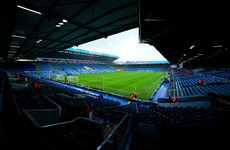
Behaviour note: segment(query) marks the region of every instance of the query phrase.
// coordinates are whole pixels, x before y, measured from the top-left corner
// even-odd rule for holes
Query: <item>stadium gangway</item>
[[[173,97],[174,97],[176,93],[175,92],[175,88],[176,90],[175,85],[175,81],[173,81]]]
[[[175,82],[176,84],[176,88],[177,96],[180,96],[179,89],[178,88],[177,81]]]
[[[170,80],[169,85],[168,92],[168,96],[172,96],[171,92],[172,88],[172,82]]]
[[[178,82],[179,88],[181,92],[181,96],[186,96],[187,95],[185,91],[184,90],[184,86],[185,88],[183,81],[184,80],[179,79]]]
[[[179,80],[178,82],[179,88],[181,92],[181,96],[184,96],[183,89],[182,91],[181,81]]]
[[[182,91],[181,81],[179,81],[178,84],[181,95],[182,96],[184,96],[183,89]]]

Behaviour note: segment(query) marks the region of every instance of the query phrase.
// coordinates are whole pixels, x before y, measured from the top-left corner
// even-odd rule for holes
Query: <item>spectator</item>
[[[103,99],[103,95],[104,94],[100,93],[99,98],[102,99]]]
[[[203,87],[203,82],[205,82],[201,79],[198,80],[198,81],[201,87],[202,85]]]
[[[135,99],[137,96],[137,92],[135,90],[134,95]]]
[[[177,96],[175,96],[173,100],[173,103],[179,103],[177,100]]]
[[[133,96],[134,95],[130,94],[130,100],[133,100]]]
[[[90,107],[86,105],[83,107],[83,117],[89,118],[90,112]]]
[[[68,113],[66,107],[62,106],[64,107],[61,107],[62,115],[65,119],[66,118],[68,117]]]
[[[90,86],[88,86],[88,91],[90,91]]]
[[[40,89],[40,85],[36,82],[35,83],[34,81],[33,86],[38,92]]]
[[[26,84],[28,81],[27,77],[26,76],[25,79],[24,77]]]

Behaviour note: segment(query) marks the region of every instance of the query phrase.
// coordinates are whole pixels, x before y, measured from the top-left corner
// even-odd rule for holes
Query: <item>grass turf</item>
[[[161,78],[166,77],[166,73],[162,72],[130,72],[132,71],[127,72],[123,71],[124,72],[109,72],[105,73],[87,74],[75,75],[73,76],[78,76],[78,84],[86,85],[87,86],[94,87],[99,89],[103,89],[103,76],[104,78],[104,89],[105,91],[114,93],[126,96],[128,96],[132,93],[133,95],[136,87],[137,94],[137,98],[147,100],[149,99],[151,95],[158,86],[161,81]],[[64,77],[67,78],[67,76]]]

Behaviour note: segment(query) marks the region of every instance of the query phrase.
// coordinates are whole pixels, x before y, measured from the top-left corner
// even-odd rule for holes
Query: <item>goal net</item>
[[[66,80],[65,79],[63,75],[56,75],[56,80],[62,81]]]
[[[76,76],[69,76],[67,77],[67,81],[68,81],[72,83],[77,83],[78,81],[78,77]]]

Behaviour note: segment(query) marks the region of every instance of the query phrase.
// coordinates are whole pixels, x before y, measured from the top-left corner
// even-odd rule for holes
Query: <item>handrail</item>
[[[109,140],[110,138],[114,133],[117,129],[124,121],[128,116],[128,114],[126,114],[126,115],[119,123],[112,131],[104,141],[98,146],[96,150],[100,150],[105,144],[107,142],[113,142]]]

